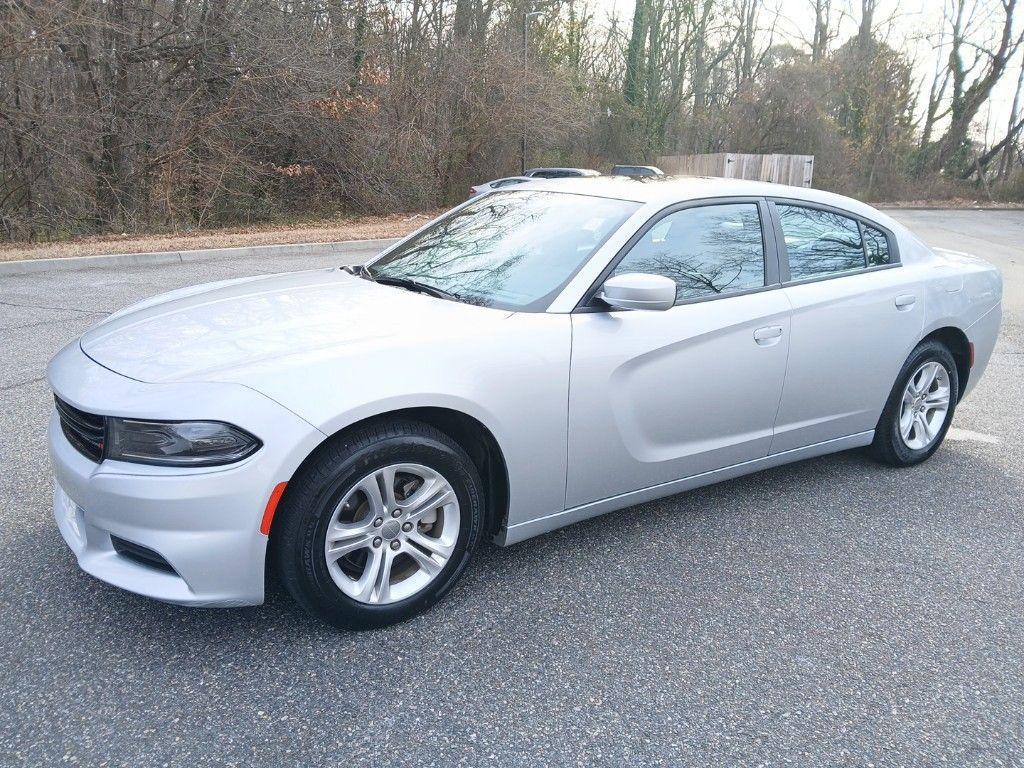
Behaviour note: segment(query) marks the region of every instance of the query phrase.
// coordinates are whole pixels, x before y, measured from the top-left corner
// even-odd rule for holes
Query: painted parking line
[[[946,438],[951,440],[979,442],[989,444],[997,444],[1001,443],[1001,438],[995,436],[966,429],[951,427],[947,433]]]

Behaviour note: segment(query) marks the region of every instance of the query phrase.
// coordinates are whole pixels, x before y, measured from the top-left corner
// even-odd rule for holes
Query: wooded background
[[[338,212],[388,212],[429,208],[462,200],[472,183],[518,172],[521,131],[528,132],[529,165],[577,165],[607,169],[613,163],[649,162],[659,155],[731,151],[815,155],[814,185],[873,200],[934,198],[959,193],[1022,198],[1019,99],[987,145],[976,134],[997,84],[1005,77],[1021,86],[1021,31],[1014,0],[934,0],[945,7],[934,73],[922,79],[907,53],[885,42],[898,19],[881,17],[876,0],[803,0],[801,18],[787,20],[800,34],[781,34],[781,11],[767,0],[638,0],[630,19],[618,19],[577,0],[0,0],[0,238],[45,240],[97,232],[177,230]],[[524,71],[523,20],[530,24],[529,71]]]

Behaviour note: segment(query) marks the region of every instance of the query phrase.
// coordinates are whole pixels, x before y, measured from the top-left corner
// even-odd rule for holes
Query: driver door
[[[571,508],[767,456],[786,372],[791,308],[785,293],[778,289],[778,265],[765,202],[754,199],[730,199],[682,206],[663,212],[636,235],[608,276],[633,272],[656,273],[673,279],[677,286],[676,306],[666,311],[617,311],[588,307],[574,313],[568,422],[569,432],[566,507]]]

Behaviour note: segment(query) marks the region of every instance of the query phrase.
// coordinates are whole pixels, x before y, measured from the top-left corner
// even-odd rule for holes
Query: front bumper
[[[106,415],[164,419],[218,419],[237,424],[261,438],[264,445],[255,455],[227,467],[189,469],[141,465],[107,460],[98,464],[78,452],[64,437],[56,412],[51,417],[47,439],[55,477],[54,516],[59,529],[83,570],[108,583],[139,594],[175,604],[197,606],[242,606],[262,603],[264,592],[264,569],[267,538],[258,531],[264,510],[275,485],[288,480],[304,457],[324,438],[319,431],[274,401],[244,386],[229,384],[146,384],[116,374],[91,361],[75,343],[61,352],[49,366],[49,382],[58,396],[84,411]],[[172,570],[162,570],[117,552],[110,536],[153,551],[167,562]]]

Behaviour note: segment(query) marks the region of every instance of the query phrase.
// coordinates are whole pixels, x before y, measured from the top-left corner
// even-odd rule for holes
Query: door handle
[[[898,311],[908,311],[916,304],[917,298],[914,294],[905,294],[896,297],[894,301],[895,306]]]
[[[770,346],[778,343],[782,336],[784,329],[780,326],[766,326],[755,330],[753,336],[756,343],[761,346]]]

